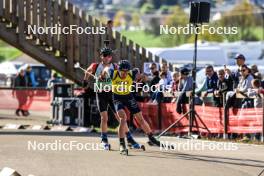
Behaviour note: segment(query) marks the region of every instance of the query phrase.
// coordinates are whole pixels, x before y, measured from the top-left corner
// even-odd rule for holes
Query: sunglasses
[[[152,70],[156,68],[152,67],[150,69]]]
[[[246,70],[247,69],[243,69],[242,71],[241,69],[241,72],[245,72]]]
[[[126,73],[130,70],[120,70],[121,73]]]
[[[111,55],[109,54],[103,54],[103,57],[111,57]]]

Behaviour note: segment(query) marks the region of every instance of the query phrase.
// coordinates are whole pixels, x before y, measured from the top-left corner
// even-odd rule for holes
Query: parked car
[[[28,64],[25,64],[21,62],[5,62],[0,64],[0,86],[5,87],[11,87],[14,79],[20,68],[21,69],[26,69],[26,68]],[[29,64],[31,67],[34,73],[37,83],[37,87],[46,87],[47,85],[48,80],[51,78],[51,70],[46,67],[45,65],[41,64]]]

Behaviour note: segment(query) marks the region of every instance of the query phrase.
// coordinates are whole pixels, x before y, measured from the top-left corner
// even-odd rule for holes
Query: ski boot
[[[120,144],[120,149],[119,147],[120,153],[121,155],[125,155],[128,156],[128,150],[125,145],[126,144]]]
[[[138,144],[133,138],[128,138],[130,139],[127,139],[128,146],[132,149],[143,149],[141,150],[145,151],[145,146],[143,145]]]
[[[160,145],[161,145],[159,140],[157,140],[154,136],[150,136],[149,139],[148,144],[151,146],[156,146],[160,147]]]
[[[101,141],[101,146],[103,149],[104,150],[110,151],[111,150],[111,146],[108,142],[104,141]]]

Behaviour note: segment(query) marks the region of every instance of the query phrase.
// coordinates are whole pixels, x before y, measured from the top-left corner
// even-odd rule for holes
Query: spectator
[[[27,65],[26,68],[26,75],[25,73],[26,77],[28,86],[27,84],[27,86],[30,87],[36,87],[37,85],[36,78],[35,80],[35,75],[30,65]]]
[[[58,77],[57,73],[53,73],[52,78],[48,80],[47,87],[48,88],[52,88],[54,84],[62,82],[60,81],[62,80]]]
[[[251,70],[246,66],[248,65],[245,65],[241,66],[241,73],[242,77],[240,81],[239,82],[238,86],[236,90],[236,93],[242,93],[242,94],[246,93],[249,88],[252,88],[251,81],[254,79],[251,73]]]
[[[228,108],[235,104],[235,102],[234,102],[236,97],[236,93],[239,93],[243,95],[246,95],[248,89],[252,88],[251,81],[254,79],[250,72],[250,69],[246,66],[248,65],[244,65],[242,66],[241,67],[241,73],[242,77],[239,82],[238,87],[233,91],[228,92],[227,95],[226,100],[227,98],[226,108]],[[245,107],[249,106],[250,100],[246,98],[242,100],[242,107]]]
[[[245,65],[246,57],[245,59],[244,55],[240,54],[238,54],[235,56],[237,67],[238,65],[238,69],[237,71],[232,73],[231,75],[232,79],[234,82],[234,88],[238,88],[236,87],[238,86],[241,75],[240,72],[240,67],[243,65]]]
[[[163,71],[163,72],[160,73],[160,80],[158,86],[159,87],[157,91],[152,94],[152,99],[154,101],[152,102],[156,104],[161,102],[163,98],[163,91],[165,91],[167,87],[168,84],[167,73]]]
[[[143,88],[146,84],[147,86],[147,79],[148,81],[147,75],[143,73],[144,74],[138,74],[137,73],[136,78],[134,82],[135,87],[133,94],[136,100],[136,101],[141,102],[145,102],[145,101],[147,98],[148,93],[143,91]],[[140,70],[138,69],[134,69],[132,70],[137,70],[138,73],[140,73]]]
[[[214,93],[215,97],[215,105],[218,107],[222,107],[224,102],[224,98],[226,94],[228,91],[232,91],[233,89],[233,83],[231,79],[230,80],[230,76],[229,78],[225,78],[225,71],[224,69],[220,69],[218,72],[218,78],[217,87]]]
[[[173,80],[171,84],[171,93],[172,93],[174,97],[171,102],[175,102],[177,97],[175,93],[178,91],[179,84],[180,80],[180,76],[179,72],[174,72],[173,75]]]
[[[180,72],[180,82],[178,92],[179,90],[179,95],[176,104],[176,109],[177,113],[181,114],[183,111],[183,105],[187,103],[188,102],[188,98],[187,97],[186,92],[191,91],[193,86],[193,80],[191,76],[189,76],[189,70],[187,68],[183,68]]]
[[[255,79],[259,79],[260,81],[262,78],[262,76],[258,69],[257,65],[252,65],[251,68],[251,73]]]
[[[214,92],[217,88],[218,77],[216,72],[214,70],[212,65],[210,65],[206,67],[206,79],[204,81],[202,86],[197,90],[196,89],[196,94],[200,94],[200,93],[205,91],[204,97],[205,97],[210,93],[214,93]]]
[[[160,80],[159,75],[159,73],[156,63],[152,63],[150,66],[151,74],[150,82],[150,86],[152,86],[158,84]]]
[[[173,79],[171,85],[172,92],[176,92],[178,89],[180,80],[180,76],[179,72],[174,72],[173,75]]]
[[[167,85],[169,85],[171,83],[172,79],[172,74],[169,70],[167,64],[168,63],[162,63],[161,68],[161,72],[165,72],[166,73]]]
[[[12,96],[16,98],[18,102],[18,108],[16,109],[15,114],[18,116],[20,116],[20,111],[24,117],[25,116],[27,115],[25,108],[27,101],[27,96],[25,95],[25,91],[17,89],[18,88],[27,87],[27,80],[25,76],[25,71],[22,69],[21,69],[15,78],[13,87]]]
[[[262,106],[262,99],[260,95],[260,91],[259,91],[261,88],[261,84],[260,80],[256,79],[254,79],[254,81],[253,79],[251,83],[253,88],[254,89],[249,89],[247,93],[248,97],[250,97],[254,98],[254,107],[257,108],[263,107]]]

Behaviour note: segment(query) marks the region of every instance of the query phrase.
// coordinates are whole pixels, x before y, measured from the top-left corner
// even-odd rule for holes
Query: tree
[[[230,11],[224,14],[220,22],[221,25],[224,26],[237,26],[239,29],[239,36],[236,37],[239,38],[242,40],[255,40],[256,38],[252,32],[252,28],[256,27],[256,17],[254,14],[256,7],[250,3],[246,0],[243,1],[243,2],[237,5]],[[230,36],[226,36],[229,41],[230,41],[230,37],[231,37],[231,41],[234,36]]]
[[[117,12],[114,18],[113,26],[116,27],[125,26],[126,24],[125,18],[125,14],[123,10],[122,12],[121,10]]]
[[[187,25],[189,20],[188,17],[188,15],[184,12],[180,6],[174,6],[172,9],[172,14],[168,16],[165,20],[165,21],[164,25],[168,25],[170,27],[176,27],[181,26],[183,27]],[[189,37],[191,36],[183,34],[177,33],[175,34],[164,34],[162,37],[162,41],[166,43],[166,44],[173,45],[179,45],[187,42]]]
[[[135,13],[132,14],[132,25],[135,26],[140,26],[140,18],[139,14],[135,12]]]
[[[150,3],[146,3],[141,7],[140,11],[141,13],[146,14],[152,13],[154,10],[154,6]]]
[[[148,0],[149,3],[153,5],[155,9],[159,9],[162,4],[162,1],[160,0]]]

